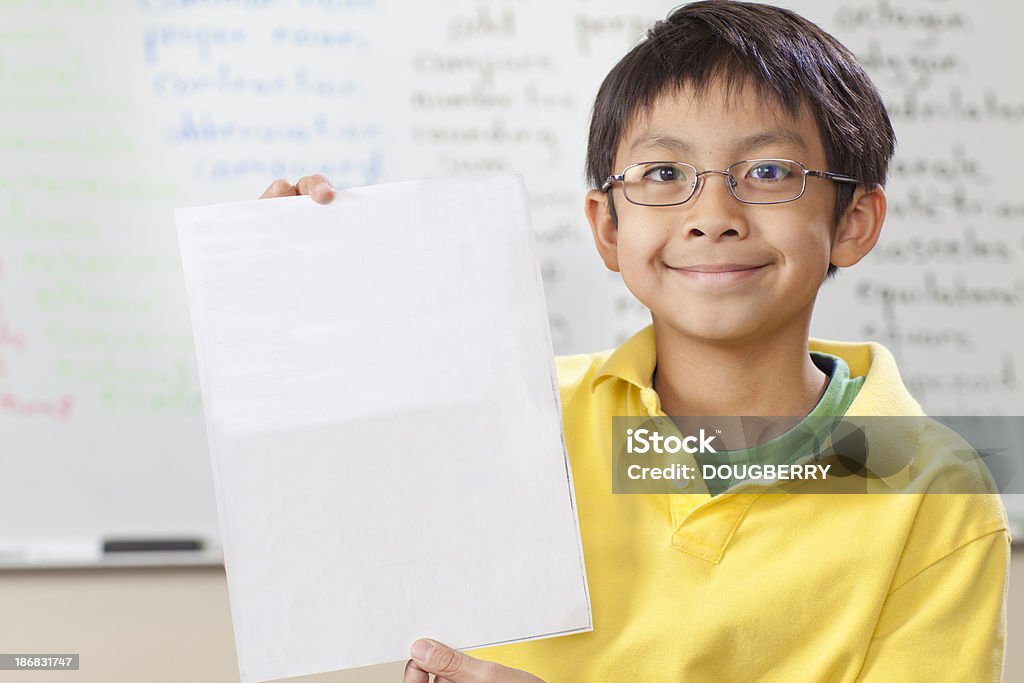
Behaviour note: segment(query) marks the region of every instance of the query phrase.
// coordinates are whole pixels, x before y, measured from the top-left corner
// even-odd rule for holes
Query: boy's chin
[[[736,346],[755,342],[763,343],[766,331],[767,321],[747,318],[736,319],[731,316],[719,315],[710,315],[688,316],[681,314],[662,316],[651,313],[656,331],[660,330],[673,336],[679,336],[695,342],[719,346]]]

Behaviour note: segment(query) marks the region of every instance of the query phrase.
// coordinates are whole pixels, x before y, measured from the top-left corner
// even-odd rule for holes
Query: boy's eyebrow
[[[662,148],[670,150],[675,153],[689,154],[693,152],[693,147],[686,141],[682,139],[671,135],[647,132],[632,143],[627,153],[631,154],[643,148]]]
[[[782,128],[780,129],[774,129],[751,135],[739,141],[737,147],[741,149],[753,149],[762,147],[773,144],[788,144],[799,148],[804,151],[808,151],[808,146],[802,137],[795,131],[788,129]]]
[[[798,147],[802,150],[807,151],[808,147],[805,141],[797,132],[782,128],[758,132],[743,138],[734,143],[734,148],[738,150],[755,149],[774,144],[788,144]],[[694,147],[687,141],[674,135],[654,132],[649,132],[636,139],[628,150],[630,154],[644,148],[663,148],[682,155],[694,154]],[[680,162],[685,159],[675,159]]]

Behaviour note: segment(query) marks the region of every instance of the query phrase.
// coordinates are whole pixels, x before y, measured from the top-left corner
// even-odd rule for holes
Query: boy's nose
[[[697,184],[693,198],[683,206],[688,206],[683,225],[684,233],[689,237],[697,237],[706,236],[716,240],[725,237],[745,237],[747,233],[744,205],[731,193],[736,181],[727,171],[708,170],[697,173]],[[711,182],[712,187],[705,187],[713,174],[721,177],[722,183]]]

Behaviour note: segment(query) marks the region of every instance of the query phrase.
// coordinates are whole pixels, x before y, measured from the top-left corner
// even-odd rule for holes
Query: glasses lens
[[[793,161],[777,159],[759,159],[740,162],[730,167],[729,172],[735,180],[734,195],[742,201],[753,203],[770,203],[790,201],[800,196],[804,187],[804,174],[802,165]]]
[[[623,187],[626,198],[630,201],[639,204],[657,206],[677,204],[686,201],[692,194],[696,177],[696,169],[685,164],[666,162],[653,162],[638,165],[627,168],[624,173]]]

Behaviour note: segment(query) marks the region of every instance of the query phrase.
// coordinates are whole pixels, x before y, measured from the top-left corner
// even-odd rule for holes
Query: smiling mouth
[[[696,282],[715,283],[729,283],[742,281],[761,273],[770,264],[754,264],[723,263],[719,264],[697,264],[680,267],[671,267],[669,268]]]
[[[678,267],[670,267],[671,269],[692,273],[722,273],[739,272],[755,270],[765,267],[768,264],[746,264],[725,263],[721,264],[701,264]]]

